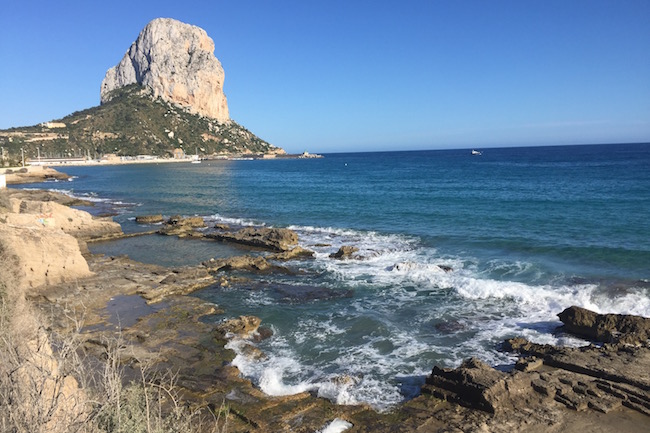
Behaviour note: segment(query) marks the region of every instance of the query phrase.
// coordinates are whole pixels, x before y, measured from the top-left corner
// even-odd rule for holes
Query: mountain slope
[[[188,155],[197,152],[202,155],[283,154],[283,150],[268,143],[233,121],[221,123],[214,119],[193,114],[189,110],[152,96],[151,91],[136,84],[114,90],[111,94],[111,100],[102,105],[73,113],[61,119],[30,127],[13,128],[0,132],[0,144],[12,154],[20,154],[20,149],[24,148],[26,158],[36,157],[39,151],[41,157],[87,156],[96,157],[111,153],[122,155],[138,155],[143,154],[163,156],[171,156],[175,148],[183,148]]]

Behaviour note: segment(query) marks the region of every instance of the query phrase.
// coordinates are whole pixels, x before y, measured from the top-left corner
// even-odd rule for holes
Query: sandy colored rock
[[[24,288],[37,288],[42,286],[74,281],[92,275],[87,264],[81,253],[77,239],[57,228],[41,223],[37,217],[27,214],[6,214],[0,216],[0,234],[0,249],[6,256],[5,266],[14,273],[17,286]]]
[[[290,250],[279,253],[272,254],[267,257],[270,260],[276,260],[285,261],[303,258],[311,258],[314,256],[314,252],[301,247],[302,246],[296,246]]]
[[[65,206],[54,201],[44,202],[11,197],[10,201],[13,214],[8,214],[8,224],[26,224],[59,229],[65,233],[84,240],[89,240],[114,237],[122,235],[121,226],[108,218],[94,218],[87,212]]]
[[[256,332],[261,322],[261,319],[255,316],[240,316],[239,318],[227,320],[217,326],[217,329],[225,335],[231,335],[243,338],[250,336]]]
[[[230,121],[227,101],[223,89],[225,75],[222,66],[214,54],[214,42],[203,29],[168,18],[157,18],[147,24],[117,66],[108,70],[101,85],[101,104],[110,101],[112,91],[121,87],[136,83],[151,91],[154,98],[160,97],[164,100],[188,109],[190,112],[215,119],[220,122]]]
[[[12,172],[7,171],[6,176],[6,184],[16,184],[35,183],[42,182],[53,179],[60,180],[66,180],[70,177],[68,175],[51,168],[40,166],[36,166],[32,167],[28,167],[10,170]]]

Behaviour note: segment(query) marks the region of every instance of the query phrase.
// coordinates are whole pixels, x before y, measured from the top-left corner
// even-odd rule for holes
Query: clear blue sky
[[[68,1],[64,2],[0,0],[0,128],[31,125],[99,104],[99,87],[107,69],[117,64],[143,27],[154,17],[170,17],[204,28],[216,43],[215,53],[226,70],[225,89],[232,118],[266,140],[293,152],[307,150],[316,152],[484,147],[650,141],[650,0],[379,1],[244,1]]]

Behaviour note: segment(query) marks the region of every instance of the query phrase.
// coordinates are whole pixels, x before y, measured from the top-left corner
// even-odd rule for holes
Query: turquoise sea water
[[[650,144],[520,148],[484,149],[482,156],[472,156],[468,150],[335,154],[312,160],[215,161],[198,164],[137,165],[101,167],[67,167],[63,170],[76,177],[70,182],[37,184],[97,200],[100,209],[117,207],[125,232],[144,229],[133,222],[134,215],[150,213],[200,215],[210,222],[290,227],[299,233],[301,245],[316,252],[316,258],[289,264],[292,274],[264,276],[255,283],[224,289],[211,287],[196,295],[227,307],[228,315],[255,314],[274,330],[274,337],[258,344],[270,357],[258,362],[239,356],[234,362],[268,394],[287,394],[309,389],[341,403],[367,402],[381,409],[413,396],[433,365],[455,366],[468,356],[477,356],[495,365],[511,363],[509,356],[496,350],[500,340],[520,334],[540,343],[583,344],[578,340],[553,332],[558,323],[556,314],[573,304],[604,312],[650,314]],[[91,250],[110,254],[126,253],[138,260],[169,265],[193,264],[210,257],[247,253],[241,249],[208,242],[153,236],[93,245]],[[342,245],[355,245],[360,251],[354,260],[340,261],[327,257]],[[454,271],[445,273],[438,265],[450,266]]]

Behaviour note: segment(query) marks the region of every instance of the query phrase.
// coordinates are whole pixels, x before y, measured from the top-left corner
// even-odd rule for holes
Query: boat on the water
[[[471,153],[473,155],[482,155],[482,152],[476,150],[472,150]]]

